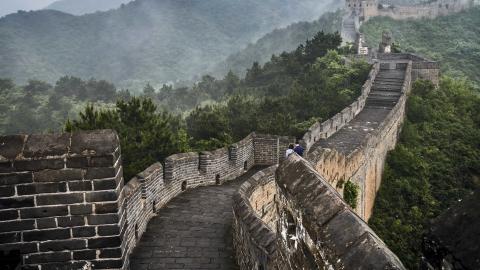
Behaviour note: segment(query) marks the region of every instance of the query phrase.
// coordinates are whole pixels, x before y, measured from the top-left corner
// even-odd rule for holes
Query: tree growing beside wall
[[[345,184],[343,196],[344,200],[348,203],[346,204],[350,205],[354,210],[357,206],[357,201],[359,193],[359,186],[351,181],[347,181]]]

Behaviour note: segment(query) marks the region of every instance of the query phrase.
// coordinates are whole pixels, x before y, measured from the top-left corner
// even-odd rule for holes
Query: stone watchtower
[[[346,0],[346,10],[359,17],[360,21],[366,21],[370,18],[374,16],[377,16],[378,12],[378,0]]]
[[[379,46],[379,53],[391,53],[392,51],[392,37],[390,32],[386,31],[384,31],[382,35],[382,40]]]

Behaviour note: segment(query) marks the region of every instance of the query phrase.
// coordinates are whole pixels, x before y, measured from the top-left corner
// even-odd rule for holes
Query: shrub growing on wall
[[[358,185],[350,181],[349,181],[345,183],[344,194],[344,200],[354,209],[355,209],[357,205],[357,201],[359,190],[358,192],[359,188]]]

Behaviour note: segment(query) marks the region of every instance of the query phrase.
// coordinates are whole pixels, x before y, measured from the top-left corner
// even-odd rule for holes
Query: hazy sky
[[[56,1],[57,0],[0,0],[0,16],[3,16],[12,13],[16,12],[19,10],[32,10],[41,9]]]

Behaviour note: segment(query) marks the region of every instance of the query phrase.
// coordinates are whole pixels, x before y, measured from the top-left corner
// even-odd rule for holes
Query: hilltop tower
[[[366,21],[370,18],[374,16],[377,16],[378,12],[378,0],[346,0],[346,10],[359,17],[360,21]]]

